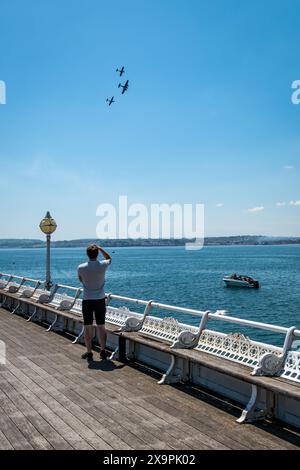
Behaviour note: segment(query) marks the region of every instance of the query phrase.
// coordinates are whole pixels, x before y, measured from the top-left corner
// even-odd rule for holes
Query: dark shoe
[[[93,353],[91,353],[85,352],[87,353],[82,354],[81,358],[83,359],[87,359],[88,362],[92,362],[93,360]]]
[[[108,356],[105,350],[101,350],[100,353],[100,358],[103,360],[107,359]]]

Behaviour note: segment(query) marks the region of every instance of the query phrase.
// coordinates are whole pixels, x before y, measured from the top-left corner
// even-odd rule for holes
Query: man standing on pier
[[[78,266],[78,277],[84,288],[83,292],[82,311],[84,323],[84,335],[87,352],[81,356],[89,362],[93,360],[92,346],[93,332],[93,326],[94,314],[97,327],[100,346],[100,355],[101,359],[106,359],[106,353],[105,349],[107,336],[105,326],[105,320],[106,308],[104,287],[106,270],[112,260],[110,255],[102,248],[94,244],[92,244],[87,247],[88,262],[82,264]],[[97,258],[100,251],[105,259],[99,262]]]

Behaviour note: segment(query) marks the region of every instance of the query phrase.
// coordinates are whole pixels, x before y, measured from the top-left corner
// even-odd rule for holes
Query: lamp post
[[[47,290],[50,290],[52,285],[51,279],[50,266],[50,250],[51,234],[56,230],[57,226],[56,222],[55,221],[51,216],[49,211],[48,210],[45,217],[41,221],[39,226],[41,230],[46,236],[46,281],[45,286]]]

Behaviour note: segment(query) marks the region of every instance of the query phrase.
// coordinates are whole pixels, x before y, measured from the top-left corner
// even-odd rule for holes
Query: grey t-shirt
[[[104,286],[105,282],[105,273],[107,268],[110,264],[112,260],[103,260],[99,262],[98,260],[89,260],[89,261],[78,266],[78,276],[82,283],[84,288],[83,295],[83,300],[89,300],[101,299],[105,298]]]

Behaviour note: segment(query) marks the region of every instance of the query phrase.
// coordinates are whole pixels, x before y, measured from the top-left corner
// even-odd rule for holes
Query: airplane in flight
[[[129,85],[129,81],[127,80],[123,86],[120,82],[118,86],[119,88],[122,87],[122,94],[124,94],[128,89]]]
[[[115,102],[114,100],[114,96],[111,97],[113,98],[108,99],[107,97],[106,102],[108,102],[108,105],[111,106],[111,104]]]
[[[122,76],[125,71],[124,67],[123,65],[121,69],[118,69],[117,67],[116,72],[119,72],[120,78]]]

